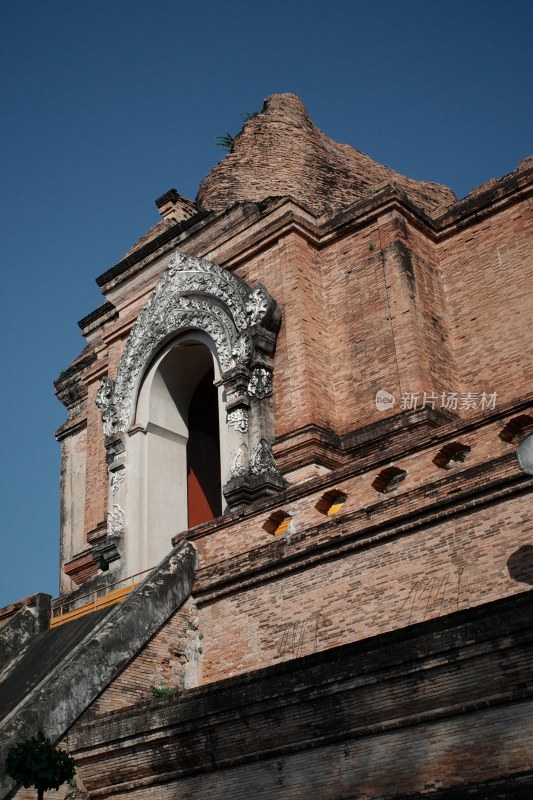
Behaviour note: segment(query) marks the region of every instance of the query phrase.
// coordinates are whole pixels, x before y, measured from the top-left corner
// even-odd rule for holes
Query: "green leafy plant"
[[[232,150],[235,139],[236,138],[229,133],[215,137],[215,141],[216,145],[224,149],[228,154]]]
[[[215,144],[223,149],[228,153],[232,152],[236,139],[240,132],[234,136],[229,133],[215,137]],[[243,121],[243,125],[241,128],[251,119],[257,116],[262,112],[259,111],[252,112],[244,112],[240,114]]]
[[[262,112],[258,111],[255,111],[251,112],[245,112],[241,113],[241,117],[243,121],[243,125],[251,119],[256,117]]]
[[[166,697],[174,695],[178,690],[174,687],[169,687],[161,685],[160,687],[152,686],[150,687],[152,698],[159,698]]]
[[[41,730],[36,735],[16,745],[9,750],[6,760],[6,772],[12,779],[21,784],[26,788],[33,787],[37,789],[37,800],[43,800],[44,792],[50,789],[57,789],[64,783],[73,779],[75,772],[75,764],[69,753],[54,746]]]

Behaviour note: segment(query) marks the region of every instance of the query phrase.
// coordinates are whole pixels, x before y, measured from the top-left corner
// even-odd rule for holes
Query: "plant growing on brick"
[[[44,792],[50,789],[57,789],[64,783],[73,779],[75,772],[74,761],[69,753],[54,746],[41,730],[36,735],[16,745],[9,750],[6,760],[6,774],[26,788],[33,787],[37,789],[37,800],[43,800]]]
[[[215,141],[216,145],[224,149],[227,153],[231,152],[235,139],[236,138],[229,133],[215,137]]]
[[[169,687],[161,685],[160,687],[152,686],[150,687],[152,698],[158,698],[171,696],[175,694],[177,690],[175,687]]]
[[[215,137],[215,145],[224,149],[227,153],[231,153],[236,139],[242,130],[234,136],[229,133]],[[243,121],[243,127],[247,122],[260,114],[260,111],[256,111],[252,112],[245,112],[240,114]]]

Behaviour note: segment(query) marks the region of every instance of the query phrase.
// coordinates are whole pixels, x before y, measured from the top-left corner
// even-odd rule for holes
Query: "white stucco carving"
[[[230,411],[227,416],[227,423],[238,431],[247,432],[248,428],[248,414],[247,409],[240,407]]]
[[[284,488],[284,481],[276,467],[268,442],[273,440],[272,363],[280,317],[275,301],[261,284],[252,288],[233,273],[207,261],[176,252],[139,315],[126,341],[114,380],[107,375],[102,381],[94,400],[101,413],[106,442],[109,483],[108,539],[122,542],[120,548],[101,548],[100,562],[121,559],[122,574],[133,574],[156,564],[167,551],[171,537],[189,525],[187,469],[188,413],[197,384],[212,370],[217,393],[221,495],[222,510],[229,509]]]
[[[272,395],[272,373],[268,370],[262,367],[256,367],[253,372],[248,387],[248,393],[251,395],[261,399]]]
[[[244,476],[246,473],[246,467],[244,461],[244,450],[243,445],[235,450],[233,456],[230,469],[230,474],[232,478],[236,478]]]
[[[108,536],[120,536],[124,530],[124,523],[125,519],[123,510],[116,504],[114,504],[110,512],[108,512],[107,519],[107,532]]]
[[[249,318],[251,324],[260,324],[267,313],[271,300],[270,296],[264,287],[258,286],[250,293],[246,306],[246,312]]]
[[[111,474],[110,481],[111,490],[113,495],[117,493],[120,486],[124,481],[125,477],[125,470],[126,469],[122,468],[115,471]]]
[[[115,382],[109,377],[105,376],[101,380],[100,386],[97,392],[95,399],[96,405],[101,412],[103,425],[106,436],[111,434],[115,429],[118,419],[114,399]]]
[[[261,325],[268,317],[268,324],[277,329],[277,322],[273,323],[275,303],[264,287],[258,286],[253,290],[243,281],[232,273],[206,260],[189,256],[178,252],[173,257],[151,296],[141,312],[130,334],[120,361],[114,386],[111,378],[103,378],[96,400],[101,413],[106,435],[126,430],[130,421],[137,387],[144,371],[157,350],[170,335],[194,329],[207,333],[215,345],[221,369],[225,373],[237,367],[247,367],[253,355],[253,344],[250,327]]]
[[[251,453],[250,460],[250,473],[255,476],[259,476],[269,473],[277,473],[278,471],[272,451],[271,446],[263,437]]]

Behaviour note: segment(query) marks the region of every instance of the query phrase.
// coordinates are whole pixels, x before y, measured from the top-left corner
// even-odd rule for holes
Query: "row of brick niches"
[[[533,585],[532,524],[525,495],[533,489],[533,481],[518,470],[513,443],[505,443],[498,435],[503,423],[499,420],[469,435],[471,467],[444,470],[433,463],[443,444],[412,456],[420,460],[419,475],[432,465],[440,480],[411,489],[390,494],[372,505],[353,509],[360,474],[339,484],[348,498],[336,514],[329,516],[315,507],[332,490],[310,493],[291,505],[296,528],[274,537],[263,528],[273,511],[214,528],[194,539],[201,558],[191,600],[169,620],[98,702],[99,712],[131,705],[150,696],[150,687],[162,683],[177,690],[214,681],[348,643],[522,591]],[[374,471],[366,479],[371,495],[375,498]],[[489,459],[496,440],[502,448]]]
[[[278,520],[290,518],[294,523],[286,533],[303,532],[322,523],[338,524],[347,514],[377,512],[393,499],[410,494],[416,501],[421,491],[422,497],[440,499],[456,494],[461,488],[468,489],[471,484],[482,485],[484,473],[488,480],[490,469],[489,464],[510,455],[510,463],[515,464],[516,445],[524,431],[533,429],[533,413],[510,414],[508,419],[499,420],[458,431],[456,436],[446,435],[443,430],[434,436],[440,440],[435,445],[427,435],[422,446],[413,447],[408,443],[398,450],[391,461],[389,453],[381,447],[372,455],[356,461],[350,466],[291,488],[278,501],[274,498],[174,536],[174,545],[184,537],[196,542],[202,554],[202,564],[211,567],[218,562],[263,546],[271,540],[269,534],[276,533]],[[332,511],[337,519],[324,521],[324,517],[333,516]]]
[[[204,641],[198,681],[206,683],[361,639],[525,590],[533,581],[529,552],[533,527],[528,505],[533,479],[521,471],[516,460],[516,442],[506,442],[498,435],[504,424],[501,419],[457,437],[461,447],[471,447],[466,459],[446,470],[434,463],[444,444],[412,454],[399,462],[408,475],[392,492],[378,494],[373,484],[383,468],[359,472],[326,488],[317,480],[311,482],[309,493],[240,520],[191,533],[199,552],[199,567],[193,593],[199,609],[199,623]],[[347,499],[331,517],[317,508],[324,496],[335,491]],[[273,536],[268,527],[282,510],[291,517],[282,535]]]
[[[467,459],[446,470],[434,463],[440,453],[457,453],[447,442],[413,454],[400,462],[408,475],[394,491],[379,496],[373,484],[382,469],[360,472],[327,489],[315,489],[276,510],[290,509],[292,526],[276,537],[265,528],[276,513],[270,509],[225,525],[201,526],[191,533],[201,557],[191,603],[175,614],[127,669],[100,705],[102,710],[129,705],[149,696],[151,686],[163,681],[173,688],[200,685],[335,647],[519,592],[533,584],[533,567],[531,559],[533,523],[523,494],[532,490],[533,480],[521,472],[516,461],[514,441],[505,442],[499,434],[506,423],[500,419],[451,440],[469,448]],[[331,516],[320,504],[324,497],[345,499]],[[434,480],[423,483],[429,469]],[[360,502],[363,487],[368,499]]]

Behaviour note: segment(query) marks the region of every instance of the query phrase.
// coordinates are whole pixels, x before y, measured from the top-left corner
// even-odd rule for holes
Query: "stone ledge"
[[[14,609],[9,616],[8,620],[0,630],[0,674],[14,657],[20,654],[27,642],[35,635],[45,630],[49,627],[51,600],[51,595],[39,593],[14,604],[6,610]]]

